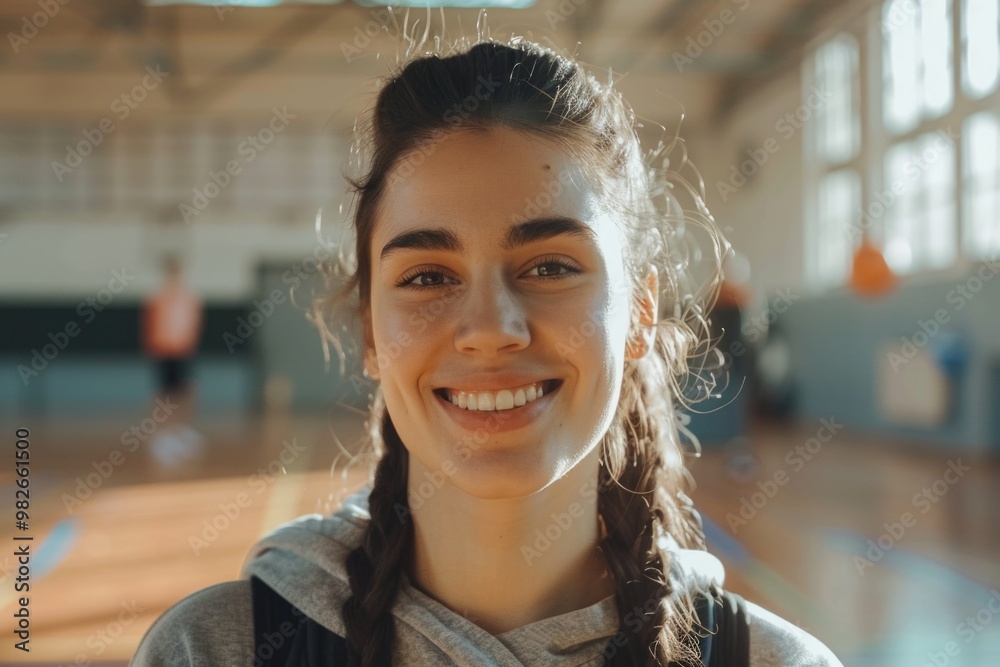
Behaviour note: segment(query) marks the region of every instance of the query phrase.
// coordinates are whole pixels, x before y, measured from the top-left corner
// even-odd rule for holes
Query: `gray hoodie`
[[[350,591],[344,563],[347,555],[360,541],[366,521],[370,519],[367,509],[368,485],[348,497],[332,515],[309,514],[280,525],[253,546],[242,567],[241,578],[202,589],[180,600],[159,617],[146,632],[129,667],[254,667],[253,616],[249,576],[256,575],[311,618],[338,635],[347,636],[339,612]],[[405,576],[392,611],[395,618],[394,665],[539,667],[602,666],[605,647],[621,627],[613,595],[587,607],[545,619],[494,636],[412,586]],[[748,601],[751,636],[751,666],[843,667],[828,648],[806,632]],[[710,581],[722,584],[723,565],[708,553],[677,548],[670,575],[677,585],[704,587]]]

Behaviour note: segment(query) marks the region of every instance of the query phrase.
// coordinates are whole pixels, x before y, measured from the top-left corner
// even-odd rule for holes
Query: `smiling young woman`
[[[673,410],[693,377],[688,364],[706,354],[708,330],[704,317],[718,288],[718,264],[728,248],[693,188],[700,213],[684,212],[666,184],[668,173],[643,156],[629,109],[619,95],[564,56],[523,40],[486,40],[450,53],[414,58],[386,81],[360,139],[368,157],[365,175],[355,179],[354,249],[330,274],[344,286],[317,301],[313,319],[342,356],[343,314],[355,316],[362,338],[365,371],[379,383],[371,401],[371,481],[330,516],[308,515],[278,528],[253,547],[241,579],[198,592],[166,612],[143,641],[138,664],[243,664],[248,655],[258,664],[457,665],[841,665],[829,650],[808,633],[722,589],[721,564],[706,552],[701,525],[685,493],[685,466]],[[713,241],[711,279],[699,286],[690,274],[681,227],[700,223]]]

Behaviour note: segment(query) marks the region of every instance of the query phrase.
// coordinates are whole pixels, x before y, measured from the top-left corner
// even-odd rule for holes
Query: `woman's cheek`
[[[419,348],[423,342],[423,338],[416,332],[417,328],[411,324],[409,318],[405,315],[396,314],[385,319],[380,342],[377,345],[379,360],[379,366],[381,370],[391,372],[407,360],[414,357],[413,351]]]
[[[409,320],[409,326],[415,336],[422,335],[429,325],[427,318],[420,312],[410,313]]]

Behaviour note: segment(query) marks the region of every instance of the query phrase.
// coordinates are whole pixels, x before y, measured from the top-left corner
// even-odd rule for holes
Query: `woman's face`
[[[371,249],[371,331],[375,348],[366,354],[366,367],[381,383],[387,408],[415,469],[440,480],[442,472],[460,490],[481,498],[518,497],[534,493],[563,476],[595,448],[611,422],[619,396],[625,358],[629,308],[621,232],[570,156],[548,143],[504,128],[481,132],[456,132],[415,152],[396,166],[377,219]],[[543,382],[542,397],[529,402],[534,382]],[[512,410],[482,410],[521,402],[520,387],[525,404]],[[447,398],[449,390],[462,401],[463,409]],[[468,410],[472,394],[479,410]]]

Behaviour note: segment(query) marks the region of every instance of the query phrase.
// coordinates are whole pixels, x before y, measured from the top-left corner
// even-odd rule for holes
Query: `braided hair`
[[[394,178],[405,175],[425,148],[457,128],[487,129],[502,126],[560,142],[579,162],[601,193],[613,199],[628,239],[626,265],[633,296],[640,294],[645,266],[656,263],[665,317],[654,322],[655,334],[644,355],[627,363],[614,419],[602,439],[598,487],[598,511],[604,527],[600,545],[615,581],[621,641],[614,644],[629,652],[633,665],[699,665],[696,645],[689,639],[696,620],[690,592],[675,591],[669,575],[671,558],[668,538],[685,548],[706,548],[701,526],[685,492],[689,485],[675,408],[711,391],[713,382],[699,372],[712,349],[706,313],[717,295],[723,253],[730,250],[703,203],[704,185],[696,189],[675,170],[668,170],[666,156],[684,147],[678,138],[643,156],[632,112],[610,83],[602,84],[571,58],[516,36],[505,43],[490,38],[456,47],[447,55],[427,54],[410,60],[382,85],[367,126],[359,126],[354,154],[367,166],[361,176],[347,178],[355,194],[354,256],[336,258],[324,268],[330,288],[314,302],[310,317],[320,329],[328,361],[328,343],[336,346],[344,373],[344,353],[339,332],[328,324],[356,317],[367,350],[373,345],[370,321],[371,271],[370,252],[376,212]],[[346,559],[352,594],[341,607],[348,640],[366,667],[390,665],[394,623],[391,611],[414,536],[407,500],[408,453],[394,426],[380,389],[375,389],[368,423],[373,467],[369,504],[371,519],[361,543]],[[711,278],[696,285],[688,270],[690,248],[683,231],[698,225],[710,234],[715,264]],[[677,182],[694,198],[697,211],[683,211],[671,191]],[[641,326],[637,301],[630,311],[630,332]],[[462,106],[455,103],[475,98],[479,104]]]

